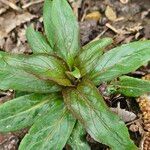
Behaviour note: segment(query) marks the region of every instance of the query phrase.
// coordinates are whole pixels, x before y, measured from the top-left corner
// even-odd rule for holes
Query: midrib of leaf
[[[111,132],[112,137],[113,136],[115,140],[119,142],[117,143],[123,144],[121,143],[120,142],[115,136],[112,135],[114,135],[113,133],[115,132],[118,136],[118,132],[117,134],[116,132],[109,128],[111,127],[107,126],[107,125],[101,116],[100,117],[97,111],[97,109],[95,109],[93,105],[91,105],[87,97],[85,97],[77,88],[77,90],[79,94],[79,96],[80,94],[83,99],[82,100],[84,101],[88,108],[90,108],[90,110],[94,109],[93,110],[98,117],[99,121],[105,126],[106,130],[107,128],[110,132],[109,133]],[[94,120],[93,123],[95,127],[96,130],[98,131],[97,127],[95,125]],[[81,114],[80,111],[78,112]],[[120,138],[122,137],[117,136]],[[93,118],[92,115],[91,118]],[[91,132],[93,131],[91,130],[90,130]],[[88,94],[87,96],[89,96]],[[81,116],[83,115],[79,115]],[[77,102],[78,104],[78,101]],[[78,105],[79,107],[79,104]]]
[[[36,77],[41,80],[49,80],[55,82],[53,83],[57,83],[58,80],[58,85],[63,79],[66,83],[68,81],[66,77],[65,79],[65,75],[61,75],[63,76],[58,79],[54,79],[54,77],[51,77],[47,75],[47,77],[42,76],[41,73],[45,73],[49,71],[50,72],[54,70],[54,71],[58,71],[57,72],[62,74],[62,69],[60,72],[60,66],[58,70],[56,67],[53,69],[52,68],[46,61],[41,58],[38,59],[40,59],[46,63],[50,68],[48,68],[44,67],[46,69],[48,69],[44,71],[36,74],[36,71],[32,71],[28,70],[28,67],[27,68],[23,68],[23,70],[27,73],[34,75]],[[33,67],[34,68],[36,66],[41,68],[42,69],[43,69],[43,66],[38,65],[34,63],[35,64],[23,62],[21,65],[21,68],[23,64],[25,65],[27,65],[25,64],[30,65],[29,67]],[[9,66],[14,66],[10,64],[4,59],[4,56],[3,58],[4,62]],[[21,62],[16,59],[14,59],[18,61],[16,62]],[[12,75],[12,76],[16,76],[14,75],[16,74]],[[2,70],[3,72],[3,69]]]
[[[59,124],[60,123],[64,120],[64,116],[65,116],[67,110],[65,110],[61,117],[59,121],[54,124],[55,125],[52,125],[57,127],[53,130],[52,130],[51,134],[50,132],[48,136],[47,136],[45,141],[48,141],[50,138],[51,137],[53,136],[50,136],[55,134],[55,131],[57,131]],[[57,143],[56,146],[57,148]],[[58,125],[57,126],[57,124],[58,124]],[[60,138],[59,137],[59,139],[60,139]],[[58,144],[58,141],[57,142]]]
[[[63,26],[65,26],[64,22],[62,21],[62,17],[60,16],[59,20],[61,21],[61,23],[63,23]],[[57,47],[57,40],[59,40],[59,38],[57,38],[56,43],[54,44],[54,48],[55,48],[55,45]],[[61,10],[61,8],[57,8],[57,11],[60,11],[59,13],[61,14],[61,11],[60,10]],[[51,20],[51,22],[53,26],[58,27],[54,25],[53,19]],[[54,35],[57,35],[58,33],[57,33],[57,30],[60,30],[58,29],[55,31]],[[50,13],[50,15],[51,17],[50,18],[53,18],[52,13]],[[65,39],[64,39],[64,43],[66,43]],[[64,33],[65,36],[66,36],[65,32]],[[65,47],[67,49],[66,44]],[[61,36],[61,35],[58,35]],[[53,8],[53,7],[52,7]],[[65,28],[64,28],[65,29]],[[55,36],[56,37],[56,36]],[[62,38],[62,37],[61,37]],[[55,39],[56,39],[56,38]]]
[[[101,68],[99,71],[101,71],[94,74],[94,78],[95,78],[107,70],[111,69],[111,68],[120,63],[127,59],[129,59],[131,56],[131,58],[138,55],[140,56],[142,55],[139,55],[140,52],[146,49],[146,48],[143,49],[141,50],[140,48],[139,51],[129,54],[128,54],[124,56],[120,56],[122,57],[118,60],[120,61],[117,61],[117,63],[110,65],[107,67],[106,68],[107,64],[112,60],[109,59],[112,59],[115,54],[107,60],[107,61],[102,67],[100,64]],[[92,71],[94,72],[94,67]],[[138,56],[137,59],[139,59]],[[146,60],[145,62],[147,62]]]
[[[132,57],[138,55],[139,53],[140,52],[144,50],[145,50],[145,48],[143,49],[139,49],[138,51],[134,51],[133,53],[125,55],[124,57],[124,55],[120,57],[120,59],[117,63],[121,63],[119,62],[123,61],[129,57]],[[108,60],[106,64],[105,64],[103,68],[105,67],[110,60]],[[110,58],[110,59],[114,57],[115,54]],[[111,65],[110,66],[110,67],[116,64],[115,62],[115,64]]]
[[[26,72],[24,69],[25,72],[34,76],[41,80],[46,80],[46,79],[39,76],[33,73],[26,70]],[[10,79],[11,79],[11,78],[16,76],[16,73],[11,73],[11,75],[7,76],[7,78],[5,76],[5,79]],[[35,81],[34,79],[33,81]],[[2,71],[3,71],[3,70],[2,69]]]
[[[56,82],[56,81],[55,79],[48,77],[43,77],[32,72],[27,70],[27,69],[22,70],[25,71],[25,72],[34,76],[39,79],[44,81],[48,81],[52,83],[58,83],[56,84],[60,85],[62,84]],[[17,76],[16,75],[14,72],[12,75],[6,78],[4,79],[8,79],[7,78],[10,79],[13,77]],[[66,78],[59,78],[61,79],[57,79],[57,81],[61,81],[60,82],[63,80],[66,80]],[[35,81],[34,79],[33,81]]]
[[[62,17],[60,16],[60,19],[62,23],[65,28],[64,28],[64,30],[63,30],[64,32],[63,32],[65,36],[67,37],[67,36],[70,36],[70,35],[66,35],[66,33],[68,33],[68,31],[66,31],[67,28],[69,28],[66,26],[66,24],[65,24],[65,19],[62,19],[66,17]],[[68,51],[70,53],[70,49],[71,49],[72,45],[73,42],[70,41],[67,41],[67,42],[70,42],[71,43],[69,48],[68,46],[66,47],[66,44],[68,45],[68,43],[66,43],[66,41],[64,41],[65,42],[65,47]],[[60,10],[62,9],[63,12],[65,11],[62,9],[62,7],[60,7],[60,9],[58,9],[60,11],[59,14],[64,14]],[[72,40],[72,39],[69,39],[69,40]],[[61,6],[61,5],[60,6]],[[65,14],[65,13],[64,13]],[[65,30],[65,31],[64,30]]]
[[[125,60],[125,59],[129,59],[127,58],[132,57],[137,55],[138,53],[139,52],[143,50],[139,50],[138,52],[134,52],[133,56],[132,54],[129,55],[128,53],[126,56],[121,56],[120,60],[117,62],[118,64],[119,63]],[[106,70],[102,70],[105,68],[103,67],[106,67],[109,61],[110,61],[109,59],[106,63],[101,69],[102,72]],[[116,65],[116,63],[114,64],[111,65],[107,68],[106,69],[108,70],[114,66],[115,65]],[[113,57],[113,56],[112,55],[112,57]],[[111,58],[110,57],[110,59],[111,59]],[[132,56],[131,56],[131,55],[132,55]]]
[[[36,67],[35,66],[40,68],[43,69],[43,67],[43,66],[38,65],[34,63],[33,65],[33,63],[29,63],[22,61],[21,63],[23,63],[20,65],[26,65],[24,66],[29,65],[32,67]],[[50,68],[48,68],[44,67],[44,68],[48,70],[48,69],[52,69],[51,68],[50,64],[49,64],[41,58],[38,59],[40,59],[46,63]],[[7,63],[7,61],[3,60],[8,64],[6,65],[13,66],[11,64]],[[15,60],[16,62],[20,63],[20,61],[19,62],[16,58]]]
[[[73,41],[72,41],[75,34],[75,33],[74,29],[71,36],[68,31],[69,30],[71,29],[67,29],[70,27],[66,24],[66,19],[60,15],[59,22],[59,23],[56,21],[56,19],[54,24],[53,20],[51,20],[53,25],[53,27],[54,25],[56,29],[57,27],[57,29],[54,34],[54,35],[59,33],[58,31],[57,33],[57,30],[61,30],[55,25],[56,23],[57,22],[58,24],[63,24],[61,25],[65,28],[62,30],[61,29],[62,34],[61,35],[61,33],[59,34],[60,38],[58,38],[55,40],[56,42],[54,45],[54,48],[56,45],[56,49],[58,46],[58,51],[60,51],[61,55],[62,55],[66,58],[64,58],[69,64],[71,60],[72,61],[73,61],[73,57],[75,56],[71,56],[72,54],[75,55],[73,51],[70,49],[72,49]],[[65,14],[65,9],[64,11],[64,9],[62,9],[62,5],[64,4],[60,4],[58,9],[58,4],[56,9],[56,7],[55,5],[51,7],[58,10],[57,11],[58,13],[56,14],[63,14],[65,15],[63,16],[67,15],[65,16],[68,16],[68,14]],[[58,43],[57,42],[59,39],[64,40],[62,41],[66,44],[63,44],[63,48],[67,50],[67,51],[63,53],[64,52],[60,50],[60,46],[56,44]],[[70,37],[68,38],[63,38],[62,33],[66,37]],[[54,12],[55,12],[55,10],[51,10]],[[52,15],[51,18],[53,17]],[[56,37],[59,35],[55,36]],[[61,13],[63,12],[64,12],[64,13]],[[74,26],[75,28],[75,25]]]
[[[16,74],[15,73],[11,73],[11,75],[10,75],[6,78],[4,79],[11,79],[11,78],[16,76]],[[38,78],[40,77],[30,72],[24,71],[27,73],[31,74],[39,79],[43,80],[41,79],[43,78]],[[34,80],[33,79],[33,81],[34,81]]]
[[[29,67],[33,67],[34,69],[35,66],[40,68],[43,69],[43,68],[47,70],[52,70],[53,68],[56,69],[57,69],[57,70],[60,74],[62,70],[61,71],[61,67],[60,66],[58,70],[57,67],[59,65],[54,66],[56,67],[53,66],[52,68],[51,64],[51,63],[46,62],[43,58],[44,57],[40,58],[42,57],[38,57],[36,58],[44,62],[47,66],[42,66],[38,64],[38,66],[35,62],[33,63],[28,63],[23,60],[24,61],[13,58],[13,61],[20,63],[21,61],[21,65],[19,64],[21,66],[24,65],[25,66],[29,65]],[[7,65],[12,66],[14,65],[9,64],[7,61],[7,56],[5,56],[4,55],[3,60]],[[55,62],[55,58],[53,55],[54,58],[53,57],[53,62]],[[47,55],[47,57],[52,56],[52,55]],[[23,58],[26,59],[30,59],[33,57],[29,58]],[[42,56],[44,56],[43,54]],[[9,58],[8,59],[9,61]]]
[[[28,63],[23,61],[21,62],[22,64],[20,65],[26,65],[24,66],[29,65],[32,67],[36,67],[34,66],[42,68],[44,67],[36,64]],[[10,64],[7,62],[7,57],[3,57],[3,61],[9,66],[14,66]],[[19,62],[18,59],[14,59],[13,61],[20,63],[21,59]],[[40,57],[40,59],[41,59],[41,58]],[[47,67],[47,69],[48,69],[48,68]]]
[[[132,88],[139,90],[140,90],[142,89],[135,86],[131,87],[133,86],[128,86],[116,85],[117,87],[121,88],[125,88],[134,89]]]
[[[41,130],[39,132],[42,132],[44,130],[45,131],[50,128],[55,127],[53,131],[52,129],[51,132],[44,138],[45,142],[46,142],[51,139],[52,139],[53,135],[55,135],[55,131],[58,131],[59,126],[61,122],[63,122],[65,114],[66,114],[67,110],[63,110],[63,112],[61,116],[61,119],[60,117],[58,123],[57,121],[51,126],[46,127],[48,128],[44,128]],[[35,145],[41,141],[38,141],[39,142],[34,142],[34,146]],[[60,141],[57,141],[56,146],[56,150],[57,148],[57,143]],[[43,150],[44,146],[42,143],[42,148]],[[38,133],[37,131],[37,135]],[[44,140],[40,140],[42,141]]]
[[[99,113],[96,111],[99,111],[95,109],[93,105],[91,105],[88,99],[89,98],[87,98],[81,93],[80,92],[78,89],[77,90],[79,94],[80,95],[82,95],[80,96],[84,99],[83,100],[87,106],[87,108],[90,108],[91,107],[98,117],[99,118],[103,118],[97,114]],[[115,140],[116,138],[116,140],[119,144],[123,144],[124,143],[120,143],[120,141],[114,136],[113,136],[114,134],[114,132],[118,135],[118,133],[116,133],[116,132],[109,128],[111,127],[107,126],[107,123],[106,125],[105,121],[99,119],[99,120],[105,127],[107,129],[113,134],[111,134],[114,138]],[[77,113],[71,109],[70,110],[75,116],[75,117],[79,119],[82,123],[83,124],[86,126],[86,124],[85,124],[83,120],[82,122],[82,118],[75,114]],[[79,108],[78,100],[75,102],[77,103],[80,115],[81,116],[82,116]],[[93,121],[96,130],[97,130],[98,133],[97,127],[96,129],[96,127],[94,122]],[[89,129],[92,134],[92,131],[88,128],[88,131]],[[120,136],[117,137],[122,138]]]
[[[57,130],[55,129],[58,129],[58,124],[61,123],[65,114],[65,112],[64,112],[61,117],[59,121],[57,123],[57,121],[51,126],[56,126],[56,127],[45,139],[45,141],[49,141],[47,140],[50,139],[51,135],[51,133],[53,133]],[[47,129],[49,128],[48,126]],[[53,135],[54,135],[55,134],[53,134]]]
[[[143,89],[142,87],[142,89],[135,86],[131,87],[133,86],[128,86],[116,85],[117,88],[121,88],[121,89],[125,90],[125,89],[135,91],[135,90],[144,91],[144,89],[147,89],[145,88]],[[149,93],[147,92],[146,92],[144,93]],[[119,89],[119,90],[120,90],[120,89]]]
[[[6,119],[8,119],[22,114],[26,113],[39,107],[43,105],[44,104],[45,104],[50,100],[46,100],[42,102],[37,104],[38,105],[36,105],[32,107],[31,105],[31,108],[26,110],[20,111],[22,112],[17,113],[17,115],[15,114],[6,118],[0,120],[3,121]]]
[[[70,43],[71,43],[70,47],[67,47],[66,44],[68,44],[64,38],[65,48],[65,50],[66,48],[69,53],[70,51],[70,49],[72,45],[71,40]],[[61,16],[60,19],[64,27],[66,27],[65,22]],[[66,37],[69,35],[66,35],[66,28],[64,28],[63,33]],[[60,9],[61,9],[61,8],[60,7]],[[60,14],[61,14],[61,13],[60,12]]]

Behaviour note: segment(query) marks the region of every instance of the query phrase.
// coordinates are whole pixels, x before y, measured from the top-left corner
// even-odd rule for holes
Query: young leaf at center
[[[103,53],[104,48],[111,44],[112,43],[112,39],[110,38],[105,38],[95,41],[89,43],[82,47],[82,49],[79,54],[76,58],[75,61],[75,65],[80,69],[82,76],[83,76],[92,71],[96,66],[98,61],[102,55]]]

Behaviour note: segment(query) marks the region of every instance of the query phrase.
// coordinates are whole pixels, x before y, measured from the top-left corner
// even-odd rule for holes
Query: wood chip
[[[9,33],[18,26],[22,24],[23,23],[27,22],[34,18],[36,18],[36,16],[31,14],[27,12],[26,12],[22,14],[16,14],[15,12],[11,11],[9,11],[9,12],[5,14],[1,17],[0,18],[0,29],[1,27],[0,34],[0,40],[8,36]]]
[[[132,112],[128,111],[124,109],[122,109],[120,108],[120,104],[118,104],[117,108],[110,108],[111,111],[117,114],[118,114],[118,115],[124,122],[128,122],[133,121],[136,117],[136,115]]]
[[[93,12],[92,12],[88,14],[85,16],[85,20],[96,20],[98,22],[99,21],[101,17],[101,13],[99,11],[95,11]]]
[[[33,5],[44,2],[44,0],[39,0],[35,1],[32,1],[22,6],[23,9],[25,9]]]
[[[5,11],[6,13],[7,8],[1,8],[0,11],[0,15],[4,13]]]
[[[131,124],[131,126],[129,128],[130,131],[135,132],[139,131],[139,126],[135,124]]]
[[[117,18],[116,12],[114,11],[112,7],[108,6],[107,5],[105,12],[106,17],[111,21],[115,21]]]
[[[143,19],[150,14],[150,9],[146,10],[148,11],[143,11],[141,14],[141,19]]]
[[[135,23],[133,27],[126,27],[126,30],[132,33],[135,33],[141,30],[142,28],[143,30],[143,25],[142,27],[141,23],[137,23],[136,25]]]
[[[13,3],[7,0],[0,0],[0,2],[1,2],[6,5],[19,12],[23,11],[22,10],[22,9]]]
[[[147,94],[140,96],[137,100],[137,101],[139,104],[140,109],[142,113],[142,118],[144,123],[143,124],[145,132],[143,137],[141,141],[140,148],[143,150],[149,150],[150,146],[150,95],[148,94]],[[150,74],[147,75],[142,78],[142,79],[150,81]]]

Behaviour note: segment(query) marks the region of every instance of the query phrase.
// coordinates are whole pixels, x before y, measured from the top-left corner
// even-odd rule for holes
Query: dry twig
[[[32,1],[22,6],[23,9],[25,9],[33,5],[44,2],[44,0],[39,0],[35,1]]]
[[[0,0],[0,2],[1,2],[6,5],[19,12],[23,11],[22,10],[22,9],[13,3],[7,0]]]
[[[100,39],[100,37],[104,35],[108,29],[109,28],[105,28],[97,37],[92,40],[92,42],[93,42]]]
[[[106,23],[106,27],[107,27],[117,34],[124,34],[122,35],[126,34],[130,34],[130,32],[120,29],[117,29],[110,24],[108,23]]]

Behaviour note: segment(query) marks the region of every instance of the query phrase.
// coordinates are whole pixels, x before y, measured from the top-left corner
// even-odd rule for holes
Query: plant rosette
[[[4,133],[19,130],[27,127],[31,127],[29,131],[20,143],[19,150],[62,150],[66,144],[70,145],[73,150],[88,150],[90,148],[85,139],[86,131],[95,140],[108,146],[113,150],[136,150],[137,147],[130,138],[127,128],[122,120],[115,114],[110,111],[96,86],[104,82],[109,84],[108,91],[112,90],[123,94],[127,96],[136,97],[150,91],[150,82],[123,75],[134,71],[146,63],[150,60],[150,40],[140,41],[122,45],[104,53],[104,49],[113,42],[111,38],[105,38],[89,43],[81,48],[79,37],[79,28],[77,20],[67,0],[45,0],[44,5],[44,24],[45,34],[35,31],[32,26],[28,27],[26,34],[27,39],[33,53],[31,54],[11,54],[1,51],[0,54],[0,89],[3,90],[13,89],[17,92],[21,92],[19,97],[0,105],[0,132]]]

